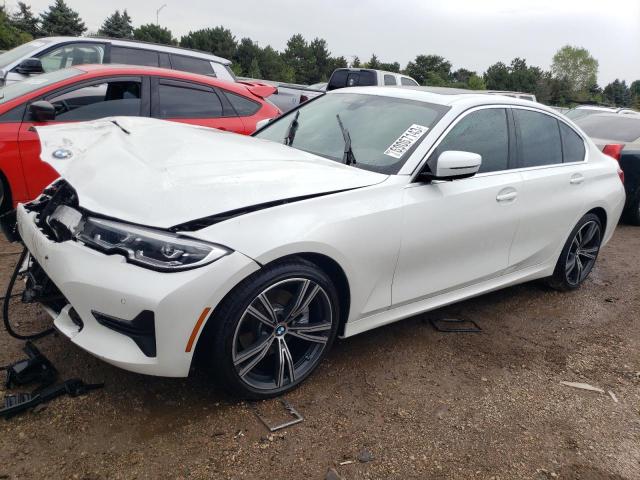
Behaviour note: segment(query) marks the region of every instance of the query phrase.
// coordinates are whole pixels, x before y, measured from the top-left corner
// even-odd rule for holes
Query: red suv
[[[0,89],[0,214],[12,210],[18,203],[33,199],[59,175],[49,166],[40,160],[39,138],[32,127],[47,124],[92,120],[109,116],[146,116],[210,127],[248,135],[255,131],[257,122],[278,116],[281,112],[264,98],[276,92],[275,87],[259,84],[242,84],[218,80],[212,77],[173,70],[148,67],[92,65],[84,65],[35,76]]]

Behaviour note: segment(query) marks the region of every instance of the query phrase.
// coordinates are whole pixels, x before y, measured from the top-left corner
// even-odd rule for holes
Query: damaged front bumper
[[[188,376],[195,348],[189,348],[200,335],[204,328],[195,328],[200,316],[210,314],[226,294],[242,279],[259,268],[258,264],[236,251],[209,265],[188,271],[164,273],[146,269],[126,262],[122,255],[107,255],[84,246],[74,240],[58,241],[49,237],[36,223],[38,212],[19,204],[17,211],[17,227],[23,242],[31,255],[68,302],[58,310],[45,305],[57,329],[78,346],[109,363],[127,370],[145,374],[174,377]]]

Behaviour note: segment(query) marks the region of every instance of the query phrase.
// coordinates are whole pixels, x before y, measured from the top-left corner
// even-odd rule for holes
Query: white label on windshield
[[[430,129],[428,127],[416,124],[413,124],[391,145],[387,149],[383,154],[399,159]]]

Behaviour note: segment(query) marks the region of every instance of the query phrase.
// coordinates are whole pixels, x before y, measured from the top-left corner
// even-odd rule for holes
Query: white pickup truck
[[[365,68],[341,68],[334,70],[330,78],[327,87],[328,91],[340,88],[359,86],[419,86],[419,84],[415,79],[399,73]]]

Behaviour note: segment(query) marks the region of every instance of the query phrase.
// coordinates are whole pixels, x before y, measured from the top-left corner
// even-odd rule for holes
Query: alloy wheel
[[[568,283],[574,286],[578,285],[587,277],[594,265],[599,251],[601,240],[601,232],[600,227],[596,221],[589,221],[582,226],[577,232],[573,239],[567,255],[565,267],[565,273]]]
[[[292,278],[275,283],[264,290],[251,301],[240,318],[233,337],[232,356],[233,365],[239,378],[250,387],[263,391],[278,390],[296,383],[307,375],[317,364],[327,343],[331,337],[334,319],[330,301],[326,291],[317,283],[307,278]]]

